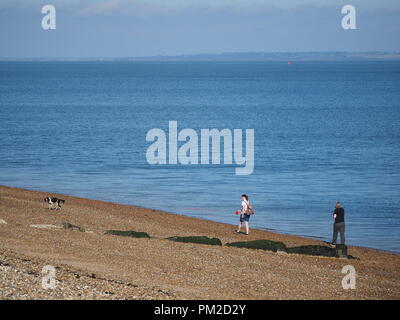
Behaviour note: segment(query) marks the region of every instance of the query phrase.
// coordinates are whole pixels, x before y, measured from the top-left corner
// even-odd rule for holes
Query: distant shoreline
[[[0,58],[0,62],[21,61],[66,61],[70,62],[75,61],[114,61],[161,62],[165,61],[176,62],[243,62],[285,62],[289,61],[304,62],[323,62],[368,61],[400,61],[400,52],[373,51],[369,52],[344,52],[339,51],[335,52],[237,52],[215,53],[190,54],[168,55],[141,56],[135,57],[17,57],[4,57]]]

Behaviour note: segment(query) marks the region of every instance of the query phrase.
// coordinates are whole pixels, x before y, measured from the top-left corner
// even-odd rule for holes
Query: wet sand
[[[257,250],[172,242],[164,239],[173,236],[202,235],[219,238],[223,243],[261,239],[282,241],[289,247],[308,244],[327,245],[321,241],[259,230],[252,230],[249,236],[234,234],[235,225],[224,224],[131,206],[74,197],[0,186],[0,261],[0,299],[400,299],[400,254],[349,246],[349,254],[360,259],[354,260],[279,253]],[[346,265],[353,265],[357,273],[356,289],[343,290],[341,269]],[[56,268],[56,289],[42,289],[42,268],[48,264]],[[106,235],[105,231],[110,229],[148,232],[152,239],[143,239]],[[49,195],[59,197],[66,200],[62,210],[49,210],[42,198]],[[59,227],[65,221],[85,228],[86,232],[63,229]],[[236,224],[237,217],[232,216],[232,224]]]

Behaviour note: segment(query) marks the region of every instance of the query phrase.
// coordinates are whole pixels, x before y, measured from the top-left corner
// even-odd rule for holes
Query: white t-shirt
[[[241,209],[241,213],[244,214],[247,212],[248,207],[248,203],[246,201],[242,200],[241,207],[242,207]]]

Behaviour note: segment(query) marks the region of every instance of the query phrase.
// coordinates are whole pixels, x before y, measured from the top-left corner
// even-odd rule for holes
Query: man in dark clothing
[[[345,231],[344,214],[344,210],[341,206],[340,202],[336,202],[335,207],[335,209],[333,213],[333,217],[335,221],[333,225],[333,237],[332,244],[336,244],[337,236],[338,236],[338,232],[340,232],[341,244],[345,244],[345,234],[344,236]]]

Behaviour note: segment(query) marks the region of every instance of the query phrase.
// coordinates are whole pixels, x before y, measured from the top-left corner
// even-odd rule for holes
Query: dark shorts
[[[240,218],[240,222],[245,222],[243,221],[249,222],[250,216],[251,215],[247,214],[242,215],[241,213]]]

